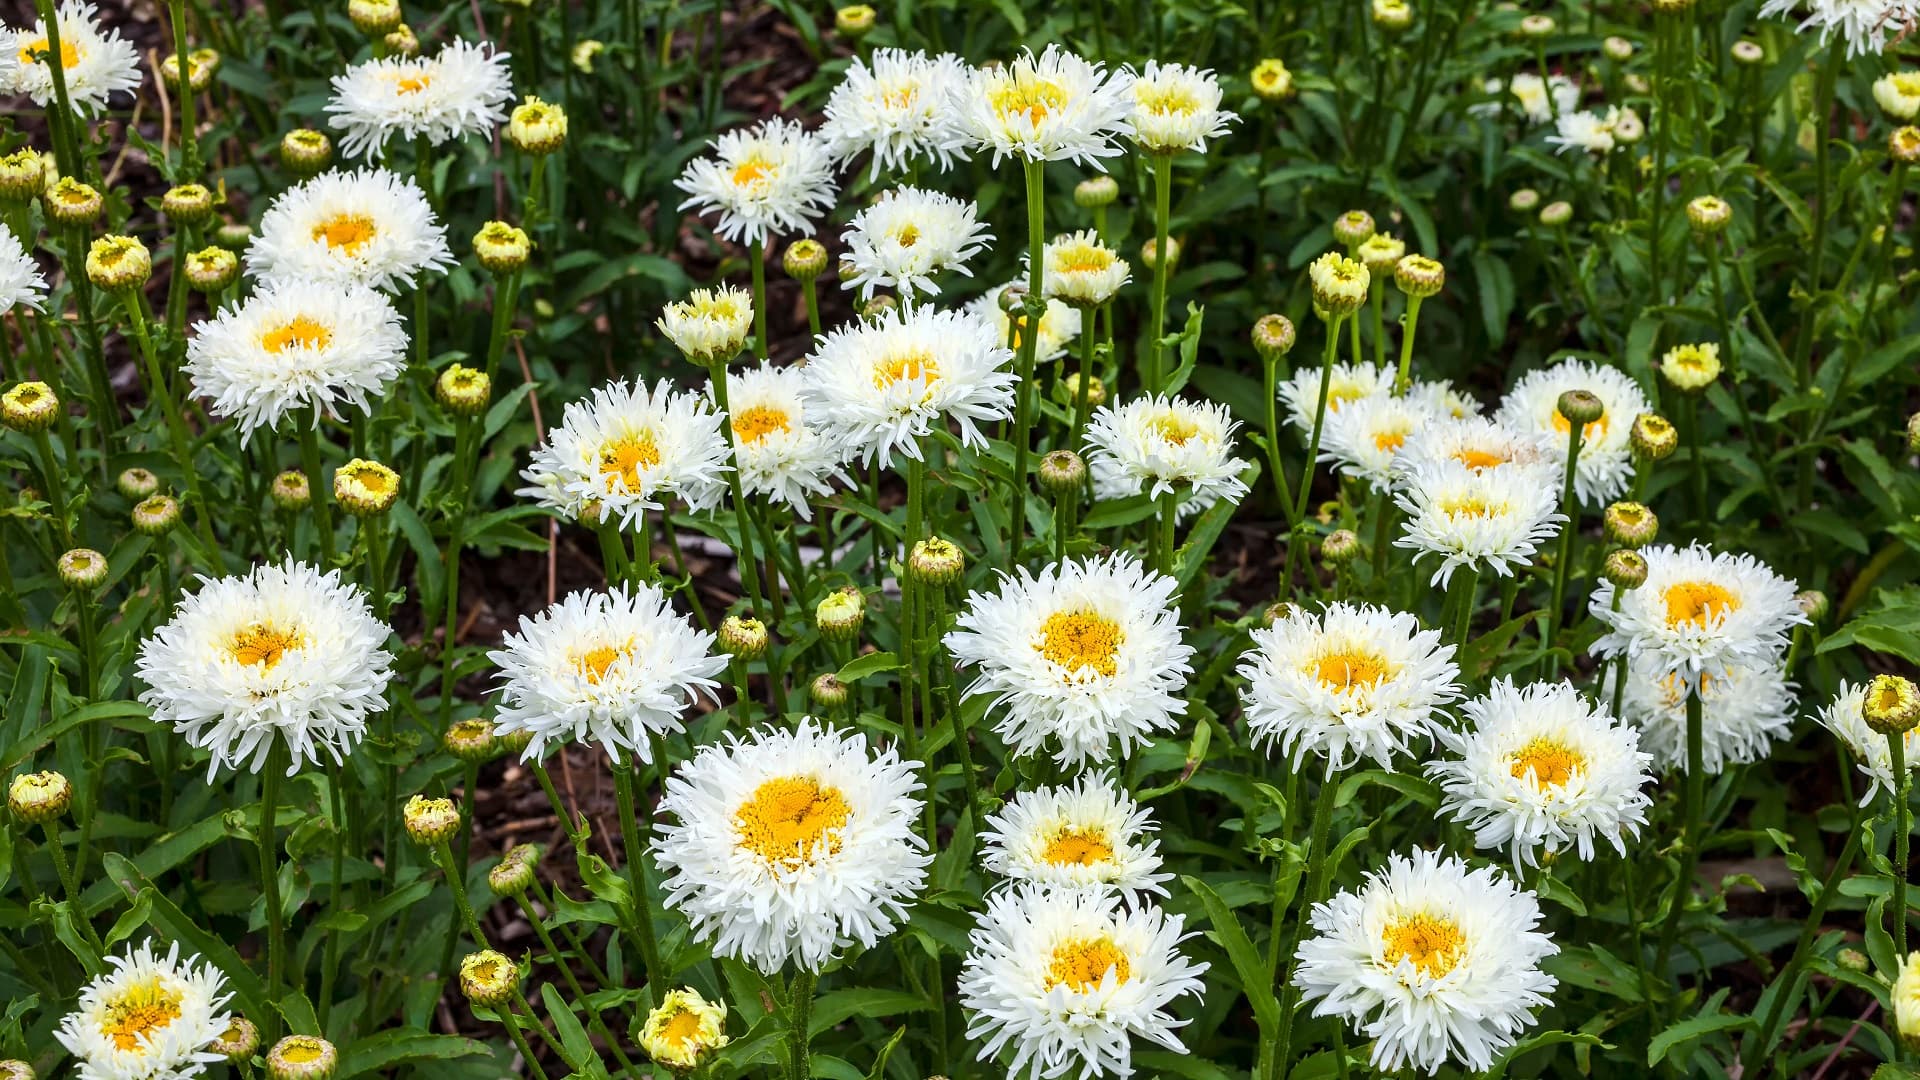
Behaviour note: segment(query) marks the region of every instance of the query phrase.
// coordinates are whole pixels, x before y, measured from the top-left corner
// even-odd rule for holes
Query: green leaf
[[[559,1037],[566,1061],[575,1074],[587,1076],[605,1076],[605,1069],[593,1048],[587,1033],[575,1015],[574,1011],[553,983],[549,982],[541,985],[541,998],[547,1014]]]
[[[815,1001],[809,1020],[809,1033],[816,1036],[856,1016],[880,1017],[932,1009],[933,1005],[926,997],[904,991],[874,988],[850,988],[822,994]]]
[[[1274,1032],[1281,1021],[1279,1004],[1273,990],[1273,980],[1264,959],[1253,945],[1233,912],[1213,889],[1196,877],[1182,876],[1182,883],[1200,900],[1211,926],[1207,936],[1225,951],[1240,981],[1242,990],[1254,1011],[1256,1020],[1263,1032]]]
[[[464,1037],[434,1034],[418,1029],[402,1028],[389,1030],[358,1040],[343,1050],[335,1080],[345,1080],[362,1074],[382,1071],[407,1062],[434,1060],[450,1060],[465,1057],[491,1054],[490,1048],[484,1043]]]
[[[133,862],[113,851],[102,855],[104,873],[131,901],[145,892],[150,893],[151,914],[148,923],[168,938],[181,944],[184,951],[195,953],[221,971],[240,1003],[242,1011],[254,1016],[267,1016],[270,1004],[263,986],[252,970],[224,940],[203,930],[197,921],[188,917],[153,885]]]
[[[1646,1061],[1651,1068],[1672,1055],[1674,1051],[1710,1034],[1749,1026],[1753,1019],[1744,1015],[1720,1013],[1693,1017],[1670,1026],[1655,1036],[1649,1044]]]
[[[896,655],[891,652],[873,652],[856,658],[845,665],[837,672],[837,677],[841,682],[851,684],[870,676],[896,670],[903,666]]]
[[[887,1061],[908,1030],[903,1026],[895,1029],[893,1033],[877,1054],[873,1065],[866,1076],[866,1080],[882,1080]]]
[[[1610,1050],[1614,1047],[1604,1042],[1596,1035],[1583,1032],[1570,1032],[1557,1030],[1538,1033],[1513,1045],[1484,1076],[1484,1080],[1501,1080],[1510,1064],[1533,1051],[1554,1045],[1571,1044],[1595,1047]]]

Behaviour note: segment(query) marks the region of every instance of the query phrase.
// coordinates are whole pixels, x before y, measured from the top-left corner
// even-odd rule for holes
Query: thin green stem
[[[1047,307],[1043,291],[1044,245],[1044,162],[1025,161],[1024,170],[1028,215],[1029,247],[1029,284],[1023,316],[1009,316],[1015,319],[1024,318],[1026,332],[1016,332],[1018,353],[1016,361],[1013,486],[1007,553],[1009,560],[1017,563],[1026,531],[1026,505],[1034,391],[1033,378],[1039,325]]]
[[[1561,506],[1566,519],[1563,525],[1554,576],[1554,584],[1549,615],[1548,642],[1554,642],[1562,625],[1564,604],[1580,514],[1577,491],[1578,461],[1586,425],[1569,421],[1568,444],[1562,485]]]
[[[810,1022],[817,977],[813,972],[803,969],[795,972],[790,989],[789,1044],[790,1080],[810,1080]]]
[[[766,315],[767,300],[765,275],[764,240],[756,238],[750,242],[750,254],[753,300],[753,313],[756,357],[763,361],[768,359],[769,351]]]
[[[633,928],[637,937],[649,986],[659,993],[665,985],[665,973],[654,932],[649,885],[644,863],[644,842],[637,822],[635,793],[631,762],[616,764],[613,770],[625,861],[631,898]],[[664,777],[668,763],[663,759],[655,763]]]
[[[1657,967],[1663,976],[1669,975],[1671,954],[1686,907],[1700,853],[1702,819],[1704,814],[1703,706],[1698,686],[1690,686],[1687,693],[1686,704],[1687,771],[1684,779],[1683,836],[1680,859],[1659,944]]]
[[[279,1002],[283,968],[285,963],[284,920],[278,884],[278,845],[276,841],[276,820],[280,783],[288,761],[288,749],[278,736],[273,736],[267,760],[261,774],[261,797],[257,837],[267,944],[266,948],[267,970],[266,992],[268,1002]],[[264,1045],[270,1045],[279,1038],[279,1014],[277,1008],[269,1008],[260,1020]]]
[[[1168,282],[1171,260],[1168,256],[1169,240],[1172,154],[1161,152],[1152,154],[1155,207],[1155,248],[1151,330],[1144,381],[1148,394],[1158,394],[1163,390],[1165,373],[1163,349]]]
[[[1911,775],[1906,762],[1905,732],[1896,732],[1888,735],[1891,769],[1896,780],[1895,790],[1892,795],[1894,846],[1891,908],[1894,921],[1893,932],[1896,957],[1908,957],[1908,917],[1907,894],[1910,857],[1911,809]]]
[[[726,362],[722,360],[713,364],[710,370],[710,379],[717,405],[721,413],[721,425],[736,466],[727,472],[730,495],[736,514],[736,563],[749,601],[753,604],[754,615],[766,612],[754,551],[751,508],[745,497],[738,467],[738,445],[731,419]],[[756,318],[760,317],[760,305],[756,300]],[[756,247],[756,267],[760,266]],[[763,339],[760,354],[765,355]]]

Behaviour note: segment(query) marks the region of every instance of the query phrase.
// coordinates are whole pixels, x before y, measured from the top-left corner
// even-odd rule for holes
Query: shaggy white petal
[[[1323,430],[1320,460],[1332,463],[1338,471],[1363,482],[1376,491],[1389,491],[1397,458],[1408,441],[1424,428],[1433,426],[1437,417],[1427,401],[1411,394],[1405,397],[1375,396],[1360,399],[1327,417]]]
[[[1836,34],[1845,40],[1848,58],[1884,52],[1888,30],[1896,32],[1920,19],[1920,3],[1915,0],[1766,0],[1758,12],[1761,18],[1803,16],[1795,28],[1800,31],[1818,30],[1823,46]]]
[[[200,964],[198,955],[180,960],[178,942],[171,943],[165,956],[156,954],[151,941],[129,949],[125,955],[105,957],[110,970],[84,985],[74,1011],[64,1017],[54,1036],[76,1059],[79,1080],[188,1080],[204,1073],[208,1064],[226,1060],[207,1048],[225,1032],[230,1020],[222,973],[210,963]]]
[[[1787,646],[1792,627],[1808,622],[1795,599],[1796,583],[1781,577],[1751,555],[1717,553],[1696,542],[1685,548],[1663,545],[1641,549],[1648,567],[1644,585],[1621,592],[1617,610],[1614,604],[1616,588],[1610,581],[1600,581],[1590,601],[1590,611],[1610,630],[1590,647],[1596,656],[1609,657],[1625,653],[1636,660],[1647,659],[1655,675],[1677,673],[1690,684],[1698,672],[1734,664],[1758,664],[1774,660]]]
[[[821,139],[794,122],[775,116],[745,130],[729,132],[709,142],[713,153],[690,162],[674,185],[689,195],[678,208],[719,214],[718,235],[738,243],[764,243],[777,234],[802,232],[834,205],[833,160]]]
[[[1130,279],[1130,265],[1112,249],[1102,243],[1096,231],[1089,229],[1054,237],[1045,246],[1043,256],[1043,289],[1049,300],[1059,300],[1079,308],[1086,308],[1109,302]]]
[[[977,218],[977,207],[971,201],[913,187],[892,188],[854,216],[844,235],[847,250],[842,261],[853,270],[843,274],[842,288],[859,288],[862,299],[871,298],[876,288],[890,287],[909,300],[916,294],[937,295],[940,290],[933,276],[945,270],[971,277],[965,262],[985,249],[993,237]]]
[[[1790,733],[1796,715],[1796,686],[1788,681],[1779,656],[1753,662],[1741,661],[1709,667],[1697,676],[1702,693],[1703,772],[1712,777],[1727,767],[1759,760]],[[1630,659],[1622,702],[1623,718],[1641,729],[1641,747],[1653,756],[1656,767],[1663,772],[1684,772],[1687,767],[1687,724],[1685,708],[1689,684],[1680,674],[1664,671],[1660,660],[1651,653]]]
[[[1550,455],[1537,435],[1517,432],[1492,419],[1474,414],[1463,418],[1444,418],[1424,424],[1409,434],[1394,460],[1395,486],[1405,491],[1415,478],[1452,465],[1470,470],[1509,469],[1528,472],[1531,482],[1551,487],[1558,478]]]
[[[778,368],[764,362],[757,367],[728,372],[728,387],[732,426],[737,449],[735,457],[745,495],[760,496],[789,507],[803,520],[811,520],[810,498],[830,494],[834,480],[850,482],[844,468],[849,453],[841,439],[808,414],[804,393],[805,377],[803,368]]]
[[[1413,550],[1416,565],[1431,555],[1440,560],[1430,583],[1446,588],[1455,569],[1463,567],[1510,577],[1532,558],[1540,545],[1558,534],[1565,516],[1556,510],[1559,492],[1540,470],[1521,468],[1474,468],[1447,460],[1416,472],[1402,472],[1395,502],[1407,516],[1393,545]]]
[[[373,159],[383,158],[387,141],[396,135],[406,141],[424,138],[434,147],[463,136],[488,133],[506,119],[505,105],[513,98],[508,53],[494,51],[491,45],[453,39],[432,58],[385,57],[356,64],[331,79],[333,94],[326,107],[331,127],[344,133],[341,146],[345,155]]]
[[[980,834],[982,863],[989,872],[1017,881],[1064,887],[1103,885],[1117,889],[1132,906],[1142,902],[1142,893],[1168,894],[1163,884],[1173,875],[1159,872],[1162,864],[1152,812],[1138,805],[1110,773],[1082,772],[1073,785],[1049,786],[1016,793],[997,813],[988,815]]]
[[[1580,93],[1578,86],[1565,76],[1553,75],[1547,81],[1532,73],[1519,73],[1508,84],[1499,79],[1488,79],[1483,87],[1488,94],[1497,96],[1506,91],[1512,94],[1517,109],[1529,124],[1538,125],[1550,122],[1556,113],[1565,114],[1574,110],[1579,103]],[[1470,111],[1477,115],[1499,116],[1505,107],[1503,102],[1497,101],[1473,106]]]
[[[24,249],[10,229],[0,229],[0,315],[19,307],[41,311],[46,297],[47,283],[32,255]],[[0,41],[0,49],[4,49],[5,43]]]
[[[660,510],[666,499],[678,497],[694,512],[715,506],[725,493],[730,450],[721,429],[722,417],[704,394],[679,391],[665,379],[650,388],[642,383],[617,382],[597,389],[590,399],[567,404],[559,427],[549,431],[547,442],[535,450],[522,478],[529,484],[518,492],[561,514],[575,518],[592,509],[617,516],[624,528],[637,528],[646,510]]]
[[[1632,474],[1630,435],[1634,419],[1652,408],[1637,382],[1616,368],[1570,358],[1549,368],[1530,371],[1518,380],[1502,402],[1497,413],[1498,422],[1518,433],[1538,435],[1559,470],[1564,470],[1570,433],[1568,421],[1557,412],[1558,397],[1567,390],[1582,389],[1597,395],[1605,408],[1601,417],[1585,426],[1576,472],[1576,493],[1582,505],[1593,506],[1610,502],[1625,491]]]
[[[69,101],[76,110],[91,117],[106,110],[113,94],[136,92],[143,81],[134,44],[117,32],[99,26],[99,9],[79,0],[67,0],[56,9],[57,28],[61,41],[61,62]],[[0,95],[26,95],[43,108],[58,107],[50,62],[51,49],[45,21],[37,19],[27,28],[8,32],[11,40],[0,41],[12,62],[0,69]]]
[[[307,279],[360,284],[391,292],[403,285],[413,287],[421,274],[441,273],[454,264],[441,223],[415,182],[383,169],[372,168],[349,172],[331,170],[284,191],[268,208],[244,259],[249,275],[266,280]]]
[[[960,58],[948,52],[934,56],[892,48],[877,48],[868,58],[852,57],[843,80],[828,97],[820,134],[834,157],[843,163],[863,151],[871,153],[870,181],[878,178],[883,167],[901,173],[923,159],[945,171],[955,159],[967,160],[967,136],[962,126],[959,104],[968,86],[969,70]]]
[[[1130,118],[1131,137],[1144,151],[1164,153],[1187,150],[1205,153],[1208,139],[1223,137],[1238,115],[1221,107],[1222,92],[1214,72],[1176,63],[1164,64],[1151,60],[1131,83],[1133,101]]]
[[[1116,407],[1104,406],[1091,414],[1085,434],[1088,466],[1093,474],[1095,498],[1102,500],[1120,499],[1144,493],[1156,500],[1171,493],[1179,498],[1178,516],[1184,519],[1224,499],[1235,503],[1250,490],[1241,476],[1248,463],[1232,455],[1236,425],[1224,404],[1149,395]]]
[[[1051,43],[1039,57],[1026,51],[1007,64],[973,70],[956,109],[973,145],[992,152],[995,166],[1010,157],[1030,161],[1066,160],[1105,170],[1101,159],[1121,153],[1117,138],[1131,134],[1129,118],[1134,107],[1129,74],[1109,71]]]
[[[1336,363],[1327,382],[1326,416],[1331,416],[1353,402],[1372,397],[1391,395],[1395,373],[1393,369],[1364,362],[1356,365]],[[1279,387],[1280,398],[1287,408],[1288,418],[1303,435],[1311,432],[1319,405],[1322,381],[1320,365],[1303,365]]]
[[[1844,743],[1869,783],[1858,802],[1861,807],[1869,806],[1881,790],[1892,796],[1897,793],[1898,778],[1894,771],[1889,736],[1874,731],[1866,723],[1862,712],[1866,686],[1842,680],[1835,698],[1819,711],[1819,722]],[[1909,772],[1920,766],[1920,738],[1916,738],[1917,729],[1909,729],[1902,736],[1905,753],[1904,764]]]

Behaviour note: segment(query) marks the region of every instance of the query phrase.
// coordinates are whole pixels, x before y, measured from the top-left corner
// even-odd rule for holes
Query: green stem
[[[1156,527],[1156,540],[1154,545],[1155,569],[1163,575],[1173,576],[1175,569],[1176,537],[1179,497],[1177,492],[1170,492],[1160,496]]]
[[[1910,858],[1911,806],[1911,775],[1906,762],[1904,731],[1888,735],[1891,767],[1897,786],[1892,795],[1895,852],[1892,867],[1892,896],[1891,905],[1894,921],[1893,933],[1896,957],[1908,957],[1908,911],[1906,899]]]
[[[284,922],[278,882],[278,845],[276,841],[276,818],[280,783],[288,762],[288,750],[279,736],[273,736],[269,755],[261,775],[261,798],[257,837],[267,944],[266,950],[267,968],[266,994],[269,1002],[279,1002],[283,967],[285,963]],[[264,1045],[270,1045],[279,1038],[279,1011],[269,1007],[259,1021]]]
[[[1812,947],[1819,932],[1824,929],[1824,917],[1840,883],[1845,880],[1860,845],[1862,830],[1856,825],[1848,829],[1847,839],[1817,895],[1813,897],[1796,945],[1785,967],[1773,982],[1772,999],[1762,1024],[1750,1037],[1745,1049],[1741,1075],[1756,1078],[1761,1077],[1760,1062],[1775,1040],[1775,1032],[1791,1002],[1798,997],[1799,977],[1814,953]]]
[[[303,472],[307,475],[315,526],[323,569],[331,567],[334,561],[334,538],[331,508],[331,490],[324,485],[318,441],[320,410],[316,405],[310,423],[300,423],[300,440]]]
[[[1161,393],[1164,383],[1163,342],[1168,278],[1171,260],[1168,256],[1170,215],[1171,171],[1172,156],[1168,153],[1156,153],[1152,155],[1155,205],[1155,248],[1152,319],[1145,378],[1146,389],[1149,394]]]
[[[649,986],[656,991],[656,1001],[665,986],[665,973],[654,932],[649,886],[645,868],[642,839],[637,822],[632,771],[633,761],[616,763],[613,768],[624,855],[631,897],[633,926],[641,951]],[[666,776],[667,762],[663,759],[654,763],[662,776]]]
[[[1663,976],[1669,974],[1671,952],[1677,940],[1679,928],[1685,910],[1700,852],[1702,818],[1704,813],[1703,706],[1698,686],[1689,687],[1686,700],[1687,771],[1684,780],[1684,796],[1683,849],[1660,939],[1657,966]]]
[[[1016,413],[1014,425],[1013,495],[1006,557],[1017,564],[1026,531],[1025,513],[1033,406],[1033,377],[1039,325],[1047,307],[1043,291],[1044,245],[1044,162],[1026,160],[1024,167],[1029,237],[1029,282],[1025,308],[1026,332],[1015,334],[1019,338],[1016,365]]]
[[[764,240],[755,238],[750,244],[750,255],[752,280],[755,345],[755,356],[764,362],[769,356],[766,310],[767,305],[765,273]]]
[[[149,393],[159,400],[176,463],[182,471],[194,506],[194,517],[201,539],[211,554],[219,551],[211,525],[212,509],[205,495],[199,472],[193,461],[192,441],[179,406],[170,389],[148,330],[144,305],[138,291],[126,290],[120,297],[147,371]]]
[[[721,413],[721,423],[735,466],[727,472],[731,500],[736,513],[736,563],[746,592],[756,615],[766,611],[754,551],[750,507],[744,495],[738,464],[738,445],[731,420],[726,363],[723,359],[713,364],[710,370],[710,379],[716,403]],[[761,317],[762,306],[756,298],[756,320]],[[760,355],[765,356],[764,341],[762,337]],[[760,267],[756,246],[755,266]],[[758,282],[756,288],[763,287],[763,282]]]
[[[1578,460],[1584,433],[1584,424],[1569,421],[1567,456],[1563,476],[1561,503],[1566,519],[1561,532],[1558,557],[1555,568],[1552,601],[1549,613],[1548,643],[1552,643],[1557,637],[1562,624],[1564,603],[1580,513],[1577,495],[1577,478]]]
[[[176,183],[190,182],[199,172],[199,159],[195,100],[189,77],[189,51],[185,5],[183,0],[169,0],[169,4],[176,56],[180,101],[181,167],[175,178]]]
[[[1292,525],[1294,497],[1282,466],[1280,447],[1281,431],[1278,409],[1278,393],[1280,356],[1274,355],[1264,360],[1264,384],[1266,445],[1269,471],[1273,478],[1277,500],[1287,524]]]
[[[810,1080],[810,1020],[817,978],[813,972],[802,969],[794,975],[789,993],[791,1008],[789,1027],[790,1080]]]
[[[1262,1080],[1279,1080],[1288,1075],[1291,1058],[1293,1027],[1292,1014],[1298,1003],[1298,993],[1293,986],[1294,958],[1312,905],[1324,899],[1332,871],[1329,850],[1334,804],[1339,785],[1335,775],[1330,771],[1320,786],[1313,806],[1307,855],[1309,870],[1306,892],[1298,898],[1302,917],[1294,918],[1283,943],[1274,940],[1275,951],[1268,958],[1269,972],[1279,972],[1279,1032],[1271,1063],[1273,1071]],[[1284,919],[1284,911],[1275,910],[1272,922],[1276,928]]]

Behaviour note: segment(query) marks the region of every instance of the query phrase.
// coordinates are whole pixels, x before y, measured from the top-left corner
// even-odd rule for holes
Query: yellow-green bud
[[[871,32],[876,23],[877,17],[874,8],[866,4],[854,4],[838,8],[835,13],[835,31],[838,35],[851,41],[857,42]]]
[[[1684,393],[1696,393],[1705,389],[1715,381],[1722,370],[1718,345],[1714,343],[1691,343],[1674,346],[1664,354],[1658,366],[1662,376],[1671,386]]]
[[[37,1080],[36,1075],[32,1067],[28,1062],[17,1059],[0,1060],[0,1080]]]
[[[803,238],[789,245],[783,254],[782,267],[787,276],[794,280],[804,282],[816,280],[825,271],[828,259],[828,251],[820,242],[811,238]]]
[[[1644,584],[1648,570],[1647,562],[1639,552],[1627,549],[1619,549],[1608,553],[1602,568],[1602,577],[1622,589],[1635,589]]]
[[[1678,447],[1678,434],[1674,426],[1663,417],[1652,413],[1644,413],[1636,417],[1630,431],[1630,448],[1635,456],[1647,462],[1658,462],[1671,455]]]
[[[103,210],[104,202],[98,190],[71,177],[63,177],[43,192],[42,202],[47,215],[59,224],[70,226],[88,225],[97,220]]]
[[[214,236],[215,243],[221,247],[237,252],[243,251],[251,244],[253,237],[253,230],[250,225],[244,222],[229,222],[221,224],[215,231]]]
[[[314,175],[324,170],[332,163],[334,152],[333,144],[328,136],[314,129],[300,128],[288,132],[282,137],[279,148],[279,156],[284,167],[298,176],[304,177]]]
[[[348,0],[348,15],[356,28],[369,37],[382,37],[398,28],[403,21],[403,13],[397,0]]]
[[[1600,419],[1605,413],[1604,404],[1598,396],[1585,389],[1573,389],[1561,393],[1556,402],[1556,412],[1572,426],[1577,424],[1582,428]]]
[[[404,22],[383,37],[383,43],[390,54],[408,59],[417,56],[420,51],[420,43],[411,27]]]
[[[0,423],[12,430],[27,434],[36,434],[51,429],[61,416],[61,402],[50,386],[44,382],[32,381],[17,384],[0,396]]]
[[[1510,194],[1508,204],[1510,209],[1518,213],[1528,213],[1533,211],[1540,205],[1541,195],[1535,188],[1520,188]]]
[[[1356,260],[1329,251],[1316,259],[1308,269],[1316,312],[1329,321],[1349,315],[1358,310],[1368,297],[1371,277],[1365,266]]]
[[[765,655],[769,644],[769,630],[763,622],[750,616],[728,615],[718,627],[718,641],[721,651],[739,660],[750,661]]]
[[[197,94],[205,92],[211,85],[214,76],[222,62],[221,54],[215,49],[203,47],[189,51],[186,56],[189,91]],[[177,92],[179,85],[180,57],[177,53],[156,62],[156,66],[161,79],[169,90]]]
[[[452,415],[467,417],[478,416],[486,410],[491,400],[490,378],[483,371],[455,363],[442,372],[435,381],[435,399]]]
[[[25,824],[45,824],[61,817],[72,803],[72,785],[65,776],[55,771],[20,774],[12,779],[8,791],[8,809],[13,818]]]
[[[496,275],[504,275],[518,270],[525,266],[530,254],[530,240],[524,230],[504,222],[495,220],[485,223],[473,238],[473,249],[482,266]]]
[[[109,568],[107,560],[100,552],[87,548],[75,548],[67,551],[60,556],[56,564],[57,573],[61,581],[70,588],[83,591],[96,588],[105,581]]]
[[[1614,543],[1627,548],[1638,549],[1652,543],[1658,535],[1658,518],[1650,508],[1638,502],[1622,501],[1608,505],[1603,514],[1603,534]]]
[[[1398,263],[1406,254],[1406,243],[1386,232],[1376,232],[1355,248],[1355,255],[1369,270],[1370,274],[1377,278],[1383,278],[1392,275]]]
[[[1255,95],[1263,101],[1276,102],[1288,100],[1295,92],[1294,80],[1291,73],[1282,60],[1275,58],[1264,58],[1257,63],[1250,74],[1250,84]]]
[[[1103,380],[1096,376],[1088,376],[1087,389],[1088,408],[1098,408],[1106,402],[1107,395]],[[1060,381],[1065,401],[1077,405],[1080,391],[1081,373],[1073,372],[1068,374]]]
[[[1284,314],[1270,313],[1260,317],[1252,327],[1251,340],[1256,352],[1264,362],[1271,362],[1287,355],[1295,345],[1297,336],[1295,326]]]
[[[816,608],[816,624],[822,636],[831,640],[850,640],[858,635],[864,622],[866,602],[859,589],[850,586],[836,590],[820,601]]]
[[[507,140],[526,154],[546,155],[557,151],[565,144],[569,131],[568,115],[561,106],[546,102],[536,96],[530,96],[513,110],[507,128]]]
[[[492,722],[484,719],[467,719],[450,724],[442,736],[442,746],[451,756],[463,762],[474,763],[485,762],[495,756],[497,745]]]
[[[1544,38],[1551,35],[1555,30],[1557,25],[1553,17],[1543,14],[1532,14],[1522,18],[1517,30],[1520,36],[1532,39]]]
[[[593,39],[579,41],[573,48],[569,60],[578,71],[589,75],[593,73],[595,60],[605,49],[604,42]]]
[[[1796,604],[1809,621],[1816,624],[1824,620],[1829,610],[1829,599],[1823,591],[1809,589],[1797,593],[1795,598]]]
[[[1087,470],[1083,459],[1075,451],[1062,449],[1050,452],[1042,458],[1037,470],[1040,487],[1055,499],[1076,499],[1084,487]]]
[[[1158,250],[1156,238],[1149,237],[1143,244],[1141,250],[1141,260],[1146,269],[1155,270],[1158,266]],[[1168,272],[1178,267],[1182,251],[1182,245],[1178,238],[1170,236],[1167,239],[1167,250],[1169,254]]]
[[[1740,40],[1733,43],[1729,48],[1729,54],[1735,62],[1744,65],[1757,65],[1765,60],[1765,50],[1759,43],[1749,40]]]
[[[1101,174],[1079,182],[1074,189],[1073,197],[1077,206],[1088,209],[1095,209],[1109,205],[1116,201],[1119,191],[1117,182],[1109,175]]]
[[[226,1029],[207,1046],[208,1050],[225,1058],[231,1063],[239,1063],[252,1058],[259,1046],[260,1036],[257,1026],[243,1016],[236,1013],[231,1015]]]
[[[491,868],[488,875],[489,888],[497,896],[511,896],[523,893],[531,887],[535,881],[542,851],[537,844],[523,843],[514,846],[505,853],[498,864]]]
[[[1261,611],[1260,617],[1263,626],[1269,628],[1293,613],[1296,605],[1285,601],[1275,601],[1265,606]]]
[[[1438,261],[1423,255],[1414,254],[1403,257],[1393,267],[1394,282],[1400,290],[1409,297],[1423,299],[1432,297],[1444,289],[1446,278],[1445,266]]]
[[[303,473],[295,470],[287,470],[276,475],[270,486],[270,497],[277,507],[286,511],[298,511],[306,508],[311,503],[311,491],[307,476]]]
[[[1617,62],[1623,62],[1630,59],[1634,55],[1635,49],[1634,45],[1626,39],[1618,36],[1608,36],[1602,43],[1603,52],[1609,58]]]
[[[1372,9],[1372,21],[1383,30],[1392,33],[1398,33],[1409,28],[1413,20],[1413,12],[1406,0],[1373,0]]]
[[[460,811],[451,798],[413,795],[403,807],[403,822],[406,832],[413,841],[424,846],[429,846],[451,839],[458,830],[461,818]]]
[[[488,1007],[499,1006],[511,1000],[519,985],[520,973],[516,964],[506,956],[496,951],[489,949],[470,954],[461,960],[459,977],[462,992],[472,1004]]]
[[[1732,212],[1730,205],[1721,198],[1710,194],[1694,198],[1687,204],[1686,211],[1691,229],[1696,235],[1703,236],[1715,235],[1725,230],[1731,220]]]
[[[208,220],[212,214],[213,195],[203,184],[189,183],[172,187],[162,197],[162,213],[175,225],[199,225]]]
[[[1336,218],[1332,225],[1332,235],[1337,242],[1350,249],[1356,248],[1375,234],[1376,223],[1370,214],[1363,210],[1350,210]]]
[[[356,458],[339,468],[334,475],[334,497],[350,515],[364,517],[383,513],[391,507],[397,498],[400,486],[400,477],[392,468],[378,462]]]
[[[823,709],[835,709],[845,704],[849,695],[849,688],[831,672],[819,674],[809,685],[809,694],[812,701]]]
[[[934,537],[919,541],[913,548],[906,563],[909,577],[917,584],[935,587],[942,587],[959,581],[966,568],[966,553],[957,545],[943,538]]]
[[[26,202],[40,195],[45,189],[46,166],[42,156],[30,148],[23,148],[0,157],[0,199],[9,202]]]
[[[134,237],[121,234],[109,234],[93,241],[85,261],[86,271],[90,280],[96,287],[111,291],[138,289],[146,283],[151,274],[152,266],[150,254],[142,242]]]
[[[116,478],[116,487],[122,496],[135,501],[151,496],[158,492],[160,484],[158,477],[149,470],[139,467],[131,467],[122,471]]]
[[[268,1080],[331,1080],[338,1063],[338,1054],[332,1043],[320,1037],[308,1035],[290,1035],[279,1040],[269,1051],[266,1057]]]
[[[1871,966],[1869,958],[1862,952],[1857,949],[1849,948],[1841,948],[1836,955],[1836,959],[1843,968],[1859,973],[1865,973]]]
[[[898,308],[898,302],[895,297],[887,294],[877,294],[871,298],[859,308],[859,313],[862,318],[871,322],[879,319],[887,312],[892,311]]]
[[[1688,11],[1693,5],[1693,0],[1652,0],[1652,10],[1657,14],[1674,14]]]
[[[141,534],[155,536],[164,534],[169,531],[178,523],[181,513],[180,503],[171,496],[156,494],[143,499],[133,507],[130,516],[133,527]]]
[[[1920,127],[1908,125],[1898,128],[1890,133],[1888,143],[1888,155],[1896,162],[1910,165],[1920,161]]]
[[[215,246],[210,246],[188,254],[185,260],[185,272],[189,285],[198,292],[211,293],[227,288],[238,278],[239,261],[234,252]]]
[[[1331,566],[1340,567],[1353,560],[1360,553],[1360,540],[1355,532],[1345,529],[1338,529],[1327,535],[1321,543],[1321,556],[1324,562]]]
[[[1865,690],[1862,703],[1862,716],[1869,728],[1882,735],[1902,735],[1920,723],[1920,688],[1904,676],[1883,673],[1874,676]]]
[[[1573,212],[1570,203],[1562,200],[1547,204],[1540,212],[1538,220],[1544,226],[1551,228],[1563,227],[1571,221]]]

